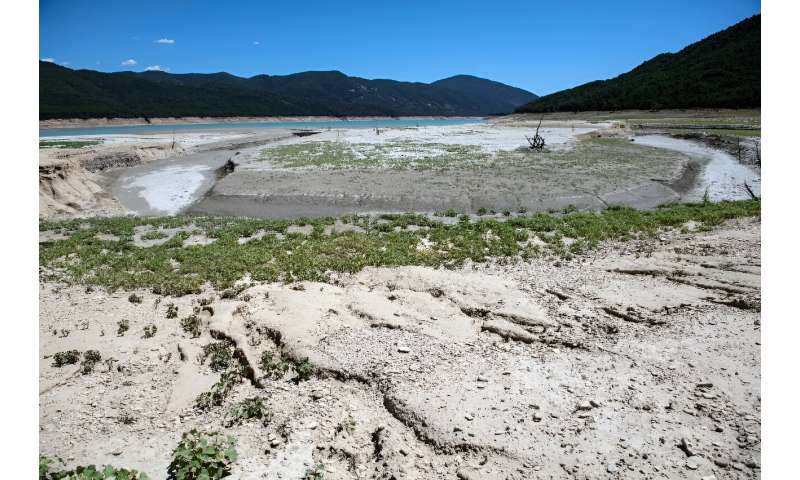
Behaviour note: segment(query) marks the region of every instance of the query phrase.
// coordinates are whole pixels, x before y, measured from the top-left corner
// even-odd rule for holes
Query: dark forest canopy
[[[595,81],[570,89],[541,97],[519,108],[518,112],[552,112],[639,109],[688,108],[747,108],[760,107],[761,20],[760,15],[756,15],[684,48],[681,52],[660,54],[630,71],[612,79]]]
[[[473,76],[459,75],[428,84],[379,79],[371,80],[348,76],[338,71],[314,71],[282,76],[259,75],[249,78],[242,78],[226,73],[204,74],[173,74],[159,71],[106,73],[89,70],[74,70],[46,62],[40,62],[40,119],[116,117],[255,116],[327,115],[336,116],[376,115],[381,116],[422,115],[484,115],[496,113],[509,113],[537,96],[528,91]]]

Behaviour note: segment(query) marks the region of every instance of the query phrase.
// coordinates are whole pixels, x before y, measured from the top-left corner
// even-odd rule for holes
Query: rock
[[[687,459],[686,464],[687,468],[694,470],[698,469],[703,462],[703,458],[698,456],[692,456]]]
[[[678,448],[680,449],[685,453],[687,457],[691,457],[695,456],[695,452],[691,443],[684,437],[679,441]]]
[[[488,378],[487,378],[483,376],[478,376],[477,379],[478,382],[487,382],[489,381]]]
[[[399,346],[396,350],[400,353],[410,353],[410,349],[407,347],[403,346]]]
[[[613,463],[609,463],[606,467],[607,472],[612,474],[618,471],[618,467],[614,464]]]

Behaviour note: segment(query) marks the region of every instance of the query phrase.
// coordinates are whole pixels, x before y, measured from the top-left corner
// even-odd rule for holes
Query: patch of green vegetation
[[[207,344],[202,348],[202,352],[199,359],[201,364],[205,364],[205,360],[209,359],[209,366],[213,372],[222,372],[232,367],[235,363],[234,354],[234,347],[232,343],[228,341],[219,341]]]
[[[277,379],[275,380],[282,378],[286,372],[290,367],[290,364],[284,360],[280,355],[276,355],[271,351],[264,351],[261,356],[260,362],[260,366],[262,370],[268,378]]]
[[[439,143],[418,143],[407,141],[390,141],[382,143],[357,143],[326,141],[319,141],[285,145],[273,146],[262,151],[261,158],[279,168],[315,168],[336,169],[359,168],[401,168],[432,169],[447,168],[454,165],[474,164],[484,164],[491,161],[496,155],[485,151],[478,145],[443,144]]]
[[[201,324],[201,320],[197,314],[192,314],[180,320],[181,327],[186,333],[190,334],[192,338],[196,338],[200,336],[201,332],[200,328]]]
[[[62,229],[71,233],[69,238],[39,245],[39,261],[43,279],[120,289],[150,288],[156,293],[178,295],[200,292],[206,281],[219,290],[231,288],[247,274],[255,282],[327,281],[331,272],[355,273],[368,266],[400,266],[409,265],[457,267],[468,259],[479,262],[498,257],[570,256],[595,247],[602,241],[652,237],[664,228],[678,228],[690,219],[709,228],[731,218],[760,215],[760,202],[755,200],[673,205],[648,211],[614,207],[601,212],[578,212],[571,208],[556,214],[537,213],[500,219],[492,218],[448,224],[413,214],[352,217],[347,220],[363,228],[364,232],[345,232],[322,235],[322,228],[333,223],[331,217],[304,221],[315,228],[311,235],[290,234],[281,239],[272,236],[240,245],[236,240],[260,230],[285,232],[290,223],[286,221],[207,217],[203,218],[172,217],[162,218],[102,218],[40,223],[40,230]],[[192,224],[217,242],[207,245],[183,249],[180,235],[161,245],[141,249],[128,241],[111,242],[95,239],[96,233],[109,233],[130,238],[134,227],[140,225],[177,227]],[[199,337],[200,318],[187,317],[180,322],[186,332]],[[535,234],[547,244],[536,248],[525,243],[531,234]],[[567,250],[561,241],[563,237],[575,238],[577,246]],[[416,231],[404,230],[409,224],[427,227]],[[173,269],[170,259],[178,260],[180,267]],[[429,248],[417,249],[424,238]],[[79,223],[86,223],[89,228],[79,229]]]
[[[168,319],[177,318],[178,314],[178,307],[173,303],[172,303],[167,304],[166,318]]]
[[[77,141],[55,140],[39,140],[39,148],[80,148],[97,145],[102,143],[102,141]]]
[[[229,426],[236,425],[251,419],[258,419],[266,423],[271,419],[272,414],[264,403],[262,398],[258,397],[250,397],[232,406],[228,414],[229,420],[228,422]]]
[[[324,480],[324,476],[325,470],[323,463],[317,463],[314,467],[307,470],[304,475],[303,480]]]
[[[84,358],[80,365],[80,370],[83,375],[87,375],[93,372],[96,365],[98,363],[102,360],[101,354],[96,350],[87,350],[83,355]]]
[[[53,360],[52,367],[60,368],[66,365],[76,364],[80,359],[80,352],[77,350],[71,350],[69,351],[62,352],[58,352],[53,356]]]
[[[149,480],[149,477],[145,474],[136,470],[120,468],[108,465],[99,468],[94,465],[83,466],[79,466],[69,470],[54,470],[56,464],[64,465],[63,459],[56,457],[39,456],[39,480]]]
[[[168,480],[217,480],[229,476],[231,472],[231,465],[237,460],[238,456],[235,448],[236,442],[235,438],[218,432],[201,432],[194,429],[183,434],[180,442],[173,452],[171,462],[168,468]]]
[[[131,293],[128,299],[130,303],[141,304],[142,302],[142,297],[135,294],[136,293]]]
[[[117,336],[124,336],[124,335],[129,329],[129,320],[125,319],[123,319],[117,322],[118,329],[117,332]]]
[[[215,383],[209,391],[201,393],[197,398],[195,402],[195,407],[202,411],[208,410],[214,407],[223,405],[225,401],[237,384],[241,383],[242,378],[239,372],[235,370],[231,370],[222,373],[219,380]]]
[[[156,325],[154,324],[149,324],[144,327],[143,332],[143,338],[146,338],[145,339],[154,337],[157,331],[158,330]]]

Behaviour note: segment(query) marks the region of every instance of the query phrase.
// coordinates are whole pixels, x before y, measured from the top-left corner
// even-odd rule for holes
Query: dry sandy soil
[[[143,303],[129,303],[129,293],[40,284],[40,446],[43,454],[62,456],[69,464],[108,463],[141,469],[155,479],[164,478],[171,451],[183,432],[195,427],[235,434],[240,455],[231,478],[300,479],[314,464],[325,464],[325,479],[758,478],[760,469],[760,226],[758,218],[732,221],[710,232],[668,233],[657,239],[605,245],[596,252],[570,260],[466,266],[458,272],[417,267],[371,269],[340,277],[332,284],[252,285],[236,299],[222,300],[217,292],[171,299],[140,291]],[[219,376],[197,360],[202,346],[213,341],[212,336],[232,340],[244,365],[252,369],[251,378],[238,385],[224,405],[203,414],[192,408],[195,397],[210,388]],[[263,351],[273,351],[293,360],[308,357],[316,369],[311,380],[294,383],[290,371],[281,379],[266,378],[258,362]],[[229,427],[227,411],[234,402],[254,395],[264,399],[274,414],[269,422],[251,421]],[[76,364],[54,368],[52,354],[71,349],[97,349],[104,359],[91,374],[81,375]],[[192,339],[180,329],[179,320],[210,295],[215,299],[202,314],[202,336]],[[166,319],[165,309],[173,301],[179,308],[178,318]],[[153,338],[142,338],[147,324],[159,327]],[[129,331],[117,335],[120,320],[129,321]]]

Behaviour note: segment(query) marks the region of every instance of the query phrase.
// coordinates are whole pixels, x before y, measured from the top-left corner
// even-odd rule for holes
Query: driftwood
[[[545,143],[545,139],[539,135],[539,130],[542,122],[541,118],[537,126],[535,134],[533,137],[525,137],[528,142],[530,146],[530,149],[535,150],[543,150]]]

